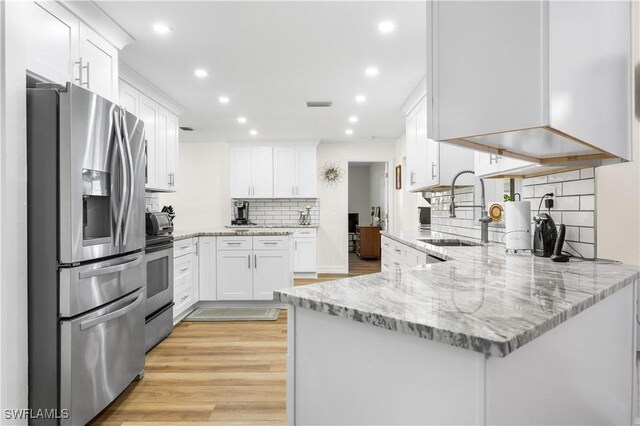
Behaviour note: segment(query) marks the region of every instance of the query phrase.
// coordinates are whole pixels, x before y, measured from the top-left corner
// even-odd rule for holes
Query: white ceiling
[[[99,6],[137,40],[120,52],[122,60],[185,107],[180,125],[193,127],[196,131],[191,133],[181,132],[181,140],[203,141],[263,139],[325,139],[332,140],[395,139],[404,133],[404,116],[400,106],[426,72],[426,17],[425,2],[372,2],[368,1],[318,2],[193,2],[179,1],[131,2],[97,1]],[[381,20],[392,20],[398,25],[392,34],[382,35],[377,28]],[[333,101],[333,107],[326,109],[306,109],[305,101]],[[151,27],[158,22],[166,23],[173,30],[167,35],[157,35]],[[379,75],[373,78],[365,76],[364,69],[371,65],[379,67]],[[205,68],[210,75],[204,79],[194,77],[195,68]],[[359,105],[354,99],[357,94],[366,94],[367,102]],[[220,95],[227,95],[231,100],[226,106],[217,102]],[[241,114],[249,121],[243,126],[236,121]],[[359,121],[353,124],[348,121],[350,115],[358,115]],[[250,137],[248,129],[256,129],[260,134]],[[347,128],[353,129],[353,136],[344,135]]]

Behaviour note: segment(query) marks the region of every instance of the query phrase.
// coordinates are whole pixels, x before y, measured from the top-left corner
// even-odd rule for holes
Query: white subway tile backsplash
[[[575,170],[566,172],[548,175],[548,183],[558,182],[571,181],[580,179],[580,170]]]
[[[319,208],[319,200],[315,199],[261,199],[259,200],[250,200],[249,217],[250,221],[258,225],[281,224],[289,225],[299,223],[299,210],[305,210],[307,206],[311,206],[311,224],[319,224],[320,219]],[[231,200],[231,209],[233,218],[233,200]]]
[[[594,194],[594,179],[586,179],[582,180],[569,182],[563,182],[563,195],[571,195]]]
[[[595,245],[586,243],[576,242],[572,242],[564,245],[563,250],[568,252],[576,256],[581,256],[585,258],[595,258]]]
[[[563,224],[567,226],[566,240],[576,248],[582,256],[589,258],[595,256],[595,235],[594,208],[595,204],[594,187],[594,168],[585,169],[523,179],[521,193],[523,200],[531,201],[532,217],[537,213],[540,197],[549,192],[554,193],[554,206],[549,213],[557,225]],[[473,211],[457,209],[457,218],[453,219],[448,218],[450,201],[448,192],[432,193],[432,230],[473,238],[480,239],[480,227]],[[504,222],[500,224],[491,223],[489,236],[491,241],[503,243],[504,232]],[[469,188],[462,188],[456,191],[456,202],[469,201],[475,204],[473,190]],[[541,212],[549,212],[542,204]],[[532,233],[536,227],[532,224]]]
[[[562,212],[562,218],[563,222],[558,222],[566,225],[592,227],[594,226],[594,213],[589,211],[583,212]]]
[[[582,195],[584,196],[580,196],[580,210],[595,210],[595,196],[593,195]]]

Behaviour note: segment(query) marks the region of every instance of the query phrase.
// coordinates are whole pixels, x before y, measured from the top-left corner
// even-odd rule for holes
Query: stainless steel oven
[[[157,235],[155,236],[147,236],[146,259],[147,280],[146,289],[145,320],[145,350],[148,352],[171,333],[173,326],[173,300],[174,276],[173,253],[173,237],[169,235]]]

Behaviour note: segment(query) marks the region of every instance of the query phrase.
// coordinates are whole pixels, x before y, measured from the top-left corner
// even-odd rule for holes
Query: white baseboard
[[[318,277],[318,273],[316,272],[297,272],[295,273],[294,274],[294,279],[315,279]]]
[[[348,266],[319,266],[318,269],[318,273],[325,274],[348,274]]]

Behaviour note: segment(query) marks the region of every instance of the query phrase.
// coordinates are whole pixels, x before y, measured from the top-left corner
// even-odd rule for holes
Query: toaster
[[[146,234],[152,236],[164,235],[171,234],[173,230],[173,224],[168,212],[146,212]]]

